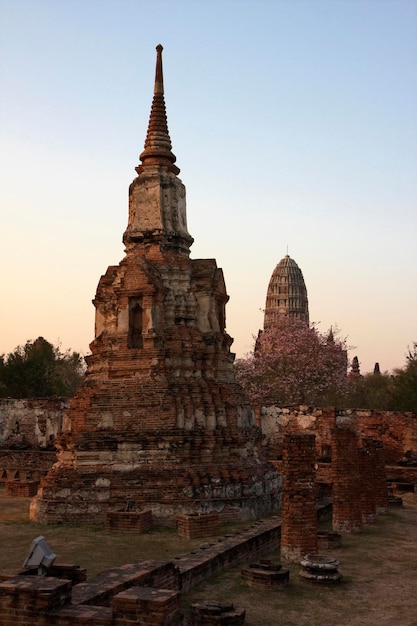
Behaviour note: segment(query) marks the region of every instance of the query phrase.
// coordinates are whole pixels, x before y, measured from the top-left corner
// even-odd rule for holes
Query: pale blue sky
[[[100,275],[123,258],[122,235],[127,223],[127,190],[144,143],[152,97],[156,44],[162,43],[166,102],[171,139],[187,192],[188,227],[194,239],[192,258],[215,258],[224,271],[228,291],[227,330],[235,339],[234,350],[242,357],[252,347],[252,337],[262,325],[267,284],[275,265],[288,251],[302,269],[308,292],[311,318],[323,331],[336,323],[359,358],[362,372],[371,371],[376,360],[384,371],[404,365],[407,346],[417,339],[417,106],[417,0],[0,0],[0,143],[1,261],[0,354],[41,335],[53,343],[86,353],[94,334],[94,308],[91,304]]]

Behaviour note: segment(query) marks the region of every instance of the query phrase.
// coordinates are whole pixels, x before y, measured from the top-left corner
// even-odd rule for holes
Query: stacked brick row
[[[317,549],[317,525],[315,467],[316,456],[315,451],[315,435],[297,434],[284,436],[283,455],[283,464],[284,480],[282,513],[281,554],[282,558],[289,561],[299,561],[302,556],[307,553],[315,553]]]

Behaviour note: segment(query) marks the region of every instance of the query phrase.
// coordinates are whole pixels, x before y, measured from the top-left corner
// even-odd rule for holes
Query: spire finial
[[[157,55],[156,64],[155,77],[154,94],[164,94],[163,78],[162,59],[162,55],[163,47],[160,43],[156,47]]]
[[[176,158],[171,149],[172,147],[168,129],[164,95],[162,55],[163,45],[159,44],[156,48],[157,54],[155,76],[154,93],[144,150],[139,157],[142,162],[136,169],[139,175],[147,165],[166,165],[175,175],[180,172],[179,168],[174,165]]]

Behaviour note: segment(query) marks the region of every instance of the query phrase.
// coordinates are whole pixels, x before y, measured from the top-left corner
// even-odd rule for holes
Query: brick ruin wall
[[[5,447],[17,449],[25,446],[38,449],[47,449],[53,447],[53,443],[57,434],[61,432],[64,411],[68,408],[69,402],[67,398],[54,397],[50,398],[19,399],[0,398],[0,448]]]
[[[283,436],[289,433],[312,434],[316,435],[316,451],[318,462],[330,460],[331,450],[331,432],[334,427],[345,427],[351,429],[361,436],[380,440],[383,444],[386,463],[394,465],[408,455],[417,453],[417,414],[409,412],[402,412],[371,410],[324,408],[318,408],[305,406],[287,407],[270,406],[257,409],[258,420],[264,436],[264,444],[268,450],[269,459],[278,459],[282,457]]]
[[[277,470],[282,475],[281,457],[284,436],[289,433],[312,434],[316,435],[317,482],[322,485],[331,484],[331,432],[334,427],[343,426],[353,429],[360,436],[381,440],[389,479],[417,484],[417,467],[401,467],[396,464],[410,454],[417,455],[417,415],[413,413],[394,412],[371,410],[343,410],[332,408],[319,408],[303,406],[291,407],[270,406],[257,409],[258,423],[262,430],[264,447]],[[17,480],[40,480],[56,461],[56,452],[51,448],[56,435],[60,433],[65,412],[68,407],[68,398],[18,399],[0,399],[0,483]]]
[[[310,433],[316,436],[317,453],[319,461],[330,451],[331,441],[331,429],[336,426],[343,425],[351,428],[362,436],[380,439],[383,443],[387,464],[395,464],[410,452],[417,452],[417,414],[408,412],[326,408],[319,408],[303,406],[287,407],[270,406],[257,408],[258,419],[264,438],[264,443],[270,449],[269,458],[279,458],[282,454],[282,444],[284,435],[288,433]],[[23,440],[29,447],[36,449],[50,449],[57,434],[61,432],[64,414],[69,405],[69,400],[65,398],[47,398],[21,399],[1,398],[0,403],[0,449],[9,448],[18,449]]]

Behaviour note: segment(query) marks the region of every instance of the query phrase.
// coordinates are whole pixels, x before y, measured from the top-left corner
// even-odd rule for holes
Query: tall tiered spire
[[[173,173],[178,174],[180,171],[178,167],[174,165],[176,158],[172,151],[172,146],[168,129],[164,93],[162,58],[162,53],[163,47],[160,43],[156,48],[157,53],[156,62],[154,93],[144,150],[139,157],[142,162],[136,169],[138,173],[142,172],[144,167],[148,165],[166,165]]]
[[[267,292],[266,303],[264,317],[264,329],[266,330],[283,317],[295,318],[300,319],[309,324],[309,316],[307,292],[302,272],[295,261],[287,254],[277,265],[272,273]]]
[[[138,244],[155,244],[160,246],[164,251],[168,250],[189,255],[193,239],[187,230],[186,201],[186,190],[178,175],[180,170],[175,164],[176,158],[171,149],[171,142],[168,130],[164,94],[162,62],[162,45],[158,45],[156,49],[157,53],[154,89],[154,93],[144,150],[140,156],[142,162],[136,169],[138,175],[132,182],[129,188],[129,212],[128,225],[123,237],[127,252]]]

